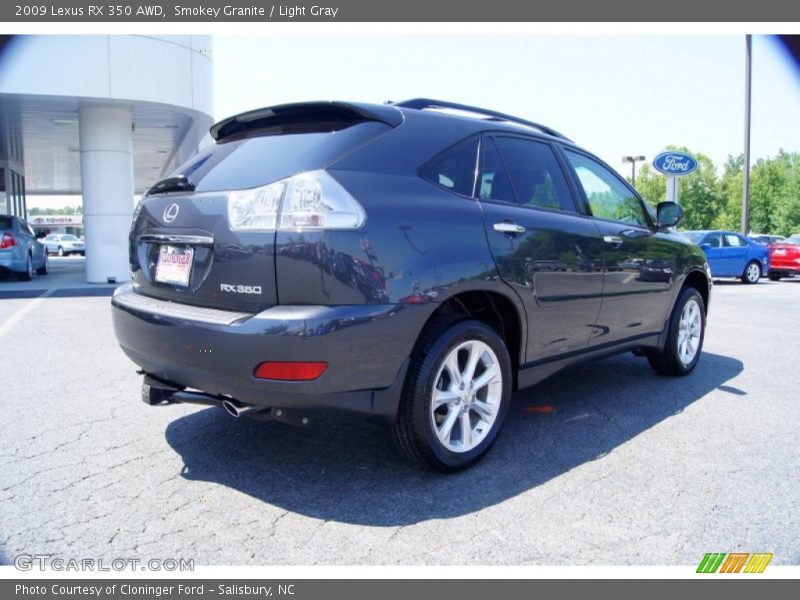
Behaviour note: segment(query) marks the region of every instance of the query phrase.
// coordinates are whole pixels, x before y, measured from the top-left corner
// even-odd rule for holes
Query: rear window
[[[12,218],[9,216],[0,216],[0,229],[5,230],[12,229]]]
[[[346,123],[336,130],[330,123],[306,124],[295,129],[286,126],[266,134],[217,144],[202,151],[170,174],[167,178],[184,177],[198,191],[216,191],[251,188],[267,184],[301,172],[320,169],[390,129],[389,125],[374,121],[363,121],[355,123]]]

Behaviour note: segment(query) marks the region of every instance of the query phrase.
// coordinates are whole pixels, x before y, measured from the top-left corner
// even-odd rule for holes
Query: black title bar
[[[34,0],[13,1],[0,5],[0,18],[6,22],[430,22],[800,22],[800,3],[783,0],[760,0],[756,2],[720,2],[716,0],[668,0],[661,2],[643,2],[639,0],[568,0],[557,2],[544,1],[496,0],[489,2],[469,2],[461,0],[404,0],[397,2],[381,2],[377,0],[322,0],[315,2],[272,3],[256,0],[245,2],[233,0],[174,0],[153,2],[120,0],[103,1],[65,0],[57,2],[38,2]]]

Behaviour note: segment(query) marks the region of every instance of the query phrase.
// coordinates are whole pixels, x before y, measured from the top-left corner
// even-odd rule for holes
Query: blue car
[[[44,235],[37,236],[28,224],[20,218],[12,215],[0,215],[0,271],[13,271],[21,281],[30,281],[35,270],[37,274],[44,275],[48,273],[48,260],[45,248],[38,240]]]
[[[736,232],[724,231],[684,231],[683,234],[699,246],[705,253],[713,277],[737,277],[747,284],[757,284],[762,275],[767,275],[769,268],[769,251],[767,246],[758,243]]]

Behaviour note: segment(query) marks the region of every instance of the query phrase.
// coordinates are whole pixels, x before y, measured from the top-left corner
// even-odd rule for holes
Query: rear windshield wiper
[[[195,191],[195,185],[188,180],[185,176],[180,176],[178,177],[172,177],[161,180],[152,186],[147,193],[149,195],[172,192]]]

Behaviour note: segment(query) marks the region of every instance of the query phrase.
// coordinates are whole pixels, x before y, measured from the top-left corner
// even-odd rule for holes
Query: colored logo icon
[[[774,555],[770,553],[706,553],[696,571],[698,573],[763,573]]]

